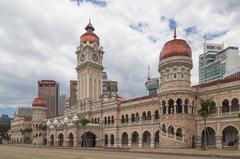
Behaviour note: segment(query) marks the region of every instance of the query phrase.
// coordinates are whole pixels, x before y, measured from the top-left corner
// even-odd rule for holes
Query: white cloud
[[[106,52],[104,59],[104,64],[109,77],[115,80],[119,81],[119,88],[120,94],[127,98],[146,94],[144,83],[147,77],[147,65],[151,65],[151,73],[154,77],[159,76],[158,72],[159,54],[164,43],[172,38],[172,32],[168,27],[168,20],[172,18],[176,21],[177,26],[178,37],[188,40],[192,48],[194,67],[192,71],[192,83],[196,84],[198,81],[198,57],[202,50],[204,40],[203,35],[210,33],[218,33],[223,31],[227,31],[225,35],[216,38],[211,42],[220,42],[224,41],[226,46],[231,45],[238,46],[240,42],[239,17],[238,11],[240,7],[239,1],[196,1],[185,0],[179,1],[168,0],[164,1],[152,0],[148,1],[142,0],[131,1],[125,0],[117,0],[107,1],[107,7],[102,7],[84,2],[79,6],[69,0],[35,1],[21,0],[23,1],[0,1],[0,52],[1,56],[0,61],[0,96],[1,106],[6,105],[21,105],[27,103],[31,103],[32,99],[37,96],[37,81],[43,79],[53,79],[59,81],[61,85],[61,92],[65,94],[69,94],[69,80],[76,79],[76,57],[75,52],[76,48],[79,44],[79,36],[85,32],[84,28],[88,22],[90,16],[97,33],[101,40],[100,42]],[[147,24],[142,32],[131,29],[130,25],[140,23]],[[187,35],[184,30],[192,26],[197,26],[197,32],[193,34]],[[153,36],[156,42],[153,42],[148,38]],[[161,16],[166,18],[161,20]]]

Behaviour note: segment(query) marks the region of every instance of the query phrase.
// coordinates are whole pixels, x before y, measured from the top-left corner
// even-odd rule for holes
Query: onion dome
[[[48,120],[46,124],[47,126],[51,126],[52,124],[50,120]]]
[[[63,120],[63,121],[65,124],[69,123],[69,120],[66,115],[64,119]]]
[[[77,115],[76,116],[76,113],[72,119],[73,122],[77,121],[79,119]]]
[[[53,122],[54,125],[58,125],[58,120],[55,118]]]
[[[89,22],[87,26],[86,25],[85,29],[87,32],[83,34],[80,38],[80,41],[85,43],[86,42],[92,43],[96,42],[99,43],[99,37],[94,33],[92,32],[95,30],[91,23],[90,19]]]
[[[38,107],[38,106],[42,107],[46,107],[46,103],[44,99],[39,97],[38,97],[34,99],[32,103],[33,108],[34,107]]]
[[[190,47],[185,40],[181,39],[176,39],[177,35],[176,37],[176,27],[174,30],[174,39],[169,41],[166,43],[164,45],[161,51],[160,56],[160,61],[166,58],[176,56],[185,56],[192,57],[192,52]]]

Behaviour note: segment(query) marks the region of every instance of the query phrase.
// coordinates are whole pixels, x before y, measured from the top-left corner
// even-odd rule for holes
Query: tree
[[[83,139],[83,147],[86,147],[87,145],[86,135],[85,132],[85,128],[88,123],[89,123],[91,122],[87,119],[83,118],[84,119],[80,119],[75,122],[77,125],[81,124],[82,125],[84,130]]]
[[[40,124],[39,126],[39,130],[42,131],[43,131],[42,134],[42,142],[44,145],[44,136],[45,138],[44,133],[47,129],[47,126],[45,125]],[[41,137],[41,132],[40,135]]]
[[[210,114],[212,114],[216,113],[216,109],[213,101],[212,98],[209,98],[204,100],[200,99],[200,104],[201,108],[198,112],[199,115],[203,118],[204,122],[204,150],[208,149],[207,148],[207,134],[206,130],[207,130],[206,124],[207,122],[207,118],[208,118]]]

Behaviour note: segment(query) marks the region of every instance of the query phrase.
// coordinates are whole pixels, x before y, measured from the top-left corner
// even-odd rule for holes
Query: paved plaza
[[[132,152],[107,151],[92,150],[74,149],[70,149],[48,148],[27,146],[23,146],[19,145],[15,146],[4,145],[0,145],[0,159],[210,159],[208,158],[214,159],[219,157],[199,157],[195,156],[175,155],[171,155],[154,153]],[[173,153],[178,151],[176,148],[176,151],[172,149]]]

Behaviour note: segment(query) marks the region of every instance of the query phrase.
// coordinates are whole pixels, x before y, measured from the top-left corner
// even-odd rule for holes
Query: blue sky
[[[164,43],[173,38],[173,28],[177,27],[177,38],[185,39],[191,46],[193,53],[193,62],[194,66],[191,72],[193,85],[198,83],[198,57],[203,51],[203,42],[213,42],[220,43],[224,42],[225,46],[239,46],[240,42],[240,20],[239,15],[240,1],[236,0],[227,1],[223,0],[200,1],[198,0],[183,0],[179,1],[173,0],[130,0],[100,0],[80,0],[78,6],[76,1],[66,0],[49,0],[34,1],[22,0],[20,1],[0,1],[0,50],[1,54],[0,65],[0,114],[6,113],[10,115],[20,106],[31,106],[32,101],[37,95],[37,80],[50,79],[58,81],[61,87],[61,93],[69,95],[69,81],[77,78],[75,69],[76,65],[76,48],[79,44],[79,38],[85,31],[84,29],[90,17],[96,33],[100,38],[100,43],[104,48],[105,52],[104,57],[104,67],[108,74],[109,79],[118,81],[119,95],[125,98],[130,98],[142,96],[147,94],[144,84],[147,78],[147,68],[150,64],[151,77],[159,77],[158,68],[159,58],[159,54]]]

